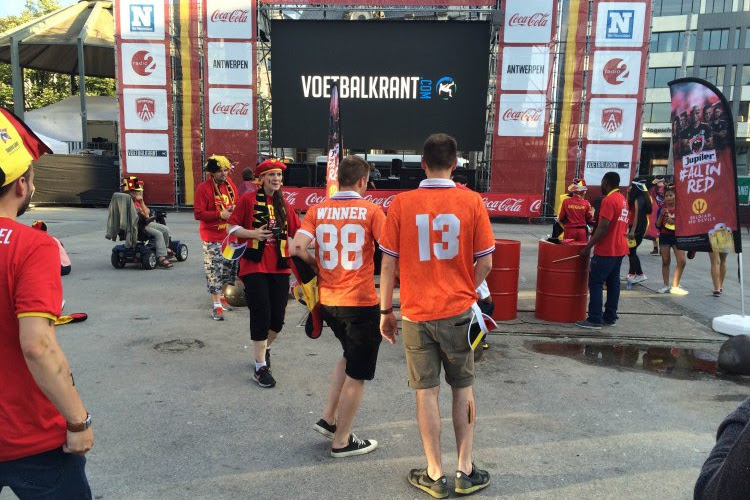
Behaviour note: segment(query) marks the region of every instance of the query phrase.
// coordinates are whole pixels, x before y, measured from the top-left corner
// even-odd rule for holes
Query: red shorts
[[[586,243],[588,240],[586,228],[565,228],[564,233],[564,239],[569,239],[575,242],[581,242]]]

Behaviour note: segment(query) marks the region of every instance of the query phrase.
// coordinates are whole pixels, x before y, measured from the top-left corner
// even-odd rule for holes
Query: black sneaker
[[[597,330],[601,330],[602,326],[601,323],[594,323],[587,320],[583,320],[585,321],[579,321],[575,323],[575,326],[582,328]]]
[[[471,494],[490,485],[490,476],[488,472],[477,468],[472,464],[472,472],[469,476],[460,471],[456,471],[455,490],[456,494],[466,495]]]
[[[255,381],[259,384],[260,387],[266,388],[270,388],[275,386],[276,382],[267,366],[263,366],[258,370],[255,371],[254,377]]]
[[[424,469],[412,469],[409,473],[407,480],[411,485],[427,493],[435,498],[446,498],[449,494],[448,486],[446,477],[442,476],[436,480],[433,481],[429,476],[426,468]]]
[[[356,435],[352,433],[349,438],[349,442],[347,446],[343,448],[332,448],[330,453],[333,458],[341,458],[350,456],[361,455],[368,453],[376,449],[378,445],[377,441],[373,440],[365,440],[359,439]]]
[[[333,439],[337,428],[336,424],[332,425],[327,423],[324,419],[320,419],[314,426],[314,430],[315,430],[329,439]]]
[[[270,349],[266,349],[265,355],[265,359],[266,365],[270,371],[271,367],[271,356]]]
[[[604,320],[603,322],[603,326],[606,327],[613,327],[617,325],[617,320],[610,321]]]

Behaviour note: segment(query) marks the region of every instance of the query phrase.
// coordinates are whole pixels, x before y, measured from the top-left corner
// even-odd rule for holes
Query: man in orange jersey
[[[421,182],[418,189],[397,195],[390,205],[383,236],[379,241],[383,255],[381,274],[381,334],[392,344],[399,330],[392,309],[395,268],[399,266],[403,336],[409,383],[416,391],[417,419],[427,461],[427,469],[412,469],[407,477],[410,484],[439,499],[449,495],[447,481],[443,472],[440,449],[440,418],[438,401],[441,365],[446,371],[445,379],[452,389],[452,416],[458,451],[458,468],[455,481],[455,492],[468,495],[489,485],[490,479],[488,472],[475,467],[472,460],[475,407],[472,385],[474,380],[474,357],[467,338],[467,330],[471,322],[472,306],[477,300],[476,290],[491,269],[495,241],[485,206],[479,194],[466,189],[457,189],[450,176],[457,163],[457,147],[455,139],[444,134],[433,134],[424,143],[422,163],[427,179]]]
[[[579,181],[578,183],[574,183],[567,189],[573,195],[563,200],[558,218],[564,227],[564,234],[566,239],[570,239],[574,242],[587,243],[587,225],[593,221],[593,212],[590,204],[585,198],[587,187],[584,181]]]
[[[347,156],[339,166],[338,174],[340,189],[333,197],[310,208],[292,243],[292,253],[318,269],[318,286],[323,318],[340,341],[344,351],[333,372],[327,403],[320,420],[315,424],[314,429],[332,440],[331,456],[338,458],[369,453],[377,447],[377,441],[359,438],[350,432],[364,392],[364,380],[373,380],[381,337],[379,331],[378,299],[374,283],[374,243],[381,235],[385,215],[379,206],[362,198],[367,188],[370,168],[366,161],[356,156]],[[316,239],[316,251],[314,259],[306,250],[312,239]]]

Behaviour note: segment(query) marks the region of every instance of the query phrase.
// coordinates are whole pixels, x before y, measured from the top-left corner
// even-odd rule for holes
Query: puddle
[[[177,339],[154,345],[154,349],[161,352],[175,353],[198,349],[205,347],[205,343],[199,340],[193,339]]]
[[[524,346],[538,353],[567,357],[586,364],[646,372],[657,375],[686,380],[695,380],[707,376],[711,376],[750,385],[750,378],[722,373],[718,366],[718,354],[710,351],[678,347],[608,344],[588,344],[545,342],[526,342]]]

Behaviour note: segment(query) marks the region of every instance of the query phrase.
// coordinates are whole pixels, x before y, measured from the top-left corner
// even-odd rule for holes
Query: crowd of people
[[[452,491],[466,496],[489,486],[490,474],[473,462],[477,409],[474,393],[475,367],[471,332],[475,322],[483,323],[480,302],[487,298],[485,279],[491,268],[495,241],[487,210],[480,196],[450,178],[457,163],[457,141],[444,134],[433,134],[424,142],[422,165],[427,175],[417,189],[396,195],[386,215],[379,206],[364,199],[372,167],[355,155],[344,158],[339,168],[339,192],[310,209],[302,222],[282,194],[284,163],[270,158],[243,175],[242,195],[228,175],[233,166],[225,156],[211,156],[205,166],[208,178],[196,188],[194,210],[203,246],[207,290],[211,297],[211,318],[220,322],[229,308],[223,290],[242,281],[248,306],[254,361],[253,378],[261,388],[274,388],[270,347],[283,329],[294,257],[316,271],[321,314],[341,344],[342,354],[333,368],[326,403],[312,428],[331,441],[330,456],[341,458],[369,453],[378,448],[377,440],[360,438],[352,431],[367,381],[374,378],[382,339],[393,345],[401,334],[409,386],[415,391],[416,416],[427,465],[408,471],[407,483],[435,498],[446,498],[451,492],[441,458],[439,396],[442,370],[451,391],[451,415],[456,441],[457,466]],[[0,490],[7,485],[22,499],[60,498],[91,499],[84,456],[93,446],[92,418],[76,390],[71,369],[55,337],[55,322],[62,310],[61,247],[41,228],[24,226],[15,220],[28,208],[34,189],[33,156],[0,156],[0,356]],[[588,317],[577,326],[594,330],[617,325],[621,261],[629,254],[632,280],[645,281],[635,249],[645,236],[653,204],[643,181],[632,182],[627,198],[620,193],[620,175],[608,171],[601,181],[602,196],[590,204],[585,198],[586,183],[576,180],[562,205],[559,222],[567,237],[583,243],[580,255],[590,260]],[[695,491],[712,492],[704,498],[736,498],[722,494],[726,484],[746,484],[746,457],[724,453],[729,441],[748,440],[746,407],[720,430],[720,439]],[[675,246],[674,231],[679,221],[673,189],[666,185],[656,218],[664,283],[672,294],[679,288],[686,255]],[[154,222],[143,198],[143,184],[130,177],[123,182],[158,249],[159,264],[168,269],[168,229]],[[374,284],[374,255],[376,242],[383,253],[379,295]],[[716,290],[721,294],[725,256],[711,256],[717,270]],[[399,281],[402,329],[394,313],[394,290]],[[56,481],[28,482],[28,476],[53,471]],[[674,253],[678,265],[669,286],[670,252]],[[228,258],[226,248],[230,243],[242,256]],[[731,469],[721,467],[724,459],[731,460]]]

